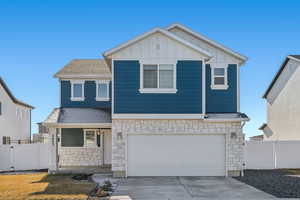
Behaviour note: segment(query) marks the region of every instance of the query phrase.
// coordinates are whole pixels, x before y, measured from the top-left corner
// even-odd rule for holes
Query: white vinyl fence
[[[246,141],[245,150],[245,159],[246,169],[270,169],[291,168],[300,168],[300,141]]]
[[[47,169],[49,164],[49,144],[38,143],[34,143],[32,144],[18,144],[4,145],[0,145],[0,171],[21,170],[30,170]]]

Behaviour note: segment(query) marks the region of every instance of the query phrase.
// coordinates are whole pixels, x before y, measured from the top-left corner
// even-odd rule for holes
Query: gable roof
[[[160,28],[155,28],[137,37],[122,44],[103,53],[103,56],[106,57],[114,53],[131,45],[145,38],[150,35],[158,32],[180,43],[195,50],[196,51],[202,54],[209,59],[213,56],[208,52],[193,44],[181,38],[170,32]]]
[[[5,83],[3,79],[0,76],[0,84],[4,89],[5,91],[13,102],[16,104],[27,107],[33,109],[34,109],[34,107],[21,101],[14,97],[14,96],[11,91],[10,91],[8,87]]]
[[[281,65],[279,69],[276,74],[271,83],[268,87],[263,96],[263,98],[267,98],[268,95],[274,85],[279,77],[283,71],[286,65],[290,59],[295,60],[299,62],[300,62],[300,55],[290,55],[286,57],[284,61]]]
[[[59,71],[53,77],[60,78],[104,78],[111,79],[111,73],[109,68],[106,63],[103,59],[73,59]]]
[[[197,38],[205,41],[215,47],[220,49],[229,54],[243,61],[242,64],[248,59],[247,57],[236,52],[221,44],[217,43],[217,42],[210,39],[205,36],[190,29],[185,26],[184,26],[180,24],[176,23],[174,24],[173,24],[168,27],[167,28],[168,31],[174,28],[178,28],[186,32],[191,34],[192,35]]]

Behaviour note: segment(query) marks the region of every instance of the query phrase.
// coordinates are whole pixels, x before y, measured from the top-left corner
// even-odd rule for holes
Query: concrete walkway
[[[254,188],[248,185],[231,178],[217,177],[146,177],[140,178],[130,178],[118,180],[118,186],[111,199],[115,200],[120,199],[128,200],[133,199],[144,200],[174,200],[219,199],[253,199],[257,200],[262,199],[275,199],[275,197]]]

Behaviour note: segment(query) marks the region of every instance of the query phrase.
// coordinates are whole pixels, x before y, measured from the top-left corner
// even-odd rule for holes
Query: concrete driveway
[[[231,178],[217,177],[143,177],[139,178],[131,178],[120,180],[118,186],[111,199],[124,199],[167,200],[211,199],[275,199],[275,197],[254,188],[248,185]]]

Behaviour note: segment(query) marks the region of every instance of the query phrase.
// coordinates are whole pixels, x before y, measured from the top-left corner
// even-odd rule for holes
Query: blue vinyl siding
[[[206,68],[206,112],[209,113],[233,113],[237,112],[237,66],[234,64],[230,64],[227,71],[228,75],[228,86],[229,86],[227,90],[215,90],[211,89],[211,67],[207,63]]]
[[[138,61],[131,60],[133,61],[114,61],[114,113],[118,114],[125,113],[148,113],[167,114],[176,113],[180,114],[197,113],[202,113],[202,61],[178,61],[177,66],[177,93],[173,94],[147,94],[139,92],[140,86],[140,65]]]
[[[71,101],[71,82],[69,81],[61,81],[61,107],[76,107],[103,108],[107,108],[111,107],[111,81],[110,84],[110,101],[96,101],[95,96],[96,98],[96,85],[95,81],[85,81],[84,88],[85,101]]]

